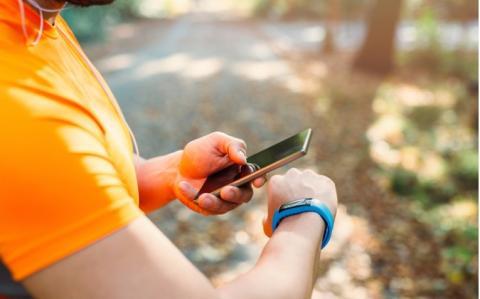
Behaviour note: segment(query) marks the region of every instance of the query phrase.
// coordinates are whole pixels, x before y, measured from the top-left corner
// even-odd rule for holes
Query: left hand
[[[241,165],[247,164],[246,155],[246,145],[244,141],[220,132],[215,132],[190,142],[185,147],[180,161],[179,170],[175,181],[174,188],[175,195],[185,204],[196,211],[205,214],[221,214],[231,210],[243,203],[249,201],[253,195],[253,191],[250,183],[243,187],[227,186],[222,188],[220,193],[221,199],[209,193],[202,194],[198,199],[196,204],[194,201],[198,191],[208,176],[234,163]],[[252,183],[257,188],[262,186],[265,182],[265,177],[255,179]]]

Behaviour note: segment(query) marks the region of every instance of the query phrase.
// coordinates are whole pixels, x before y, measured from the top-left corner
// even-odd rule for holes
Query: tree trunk
[[[402,0],[376,0],[373,7],[368,23],[367,33],[363,44],[354,61],[354,68],[364,71],[382,75],[386,74],[392,70],[394,66],[394,61],[396,28],[400,18],[402,4]]]
[[[338,0],[329,0],[327,6],[328,4],[328,12],[325,25],[325,36],[322,49],[322,53],[329,54],[335,52],[336,48],[335,44],[334,35],[337,31],[338,24],[340,19],[339,4]]]

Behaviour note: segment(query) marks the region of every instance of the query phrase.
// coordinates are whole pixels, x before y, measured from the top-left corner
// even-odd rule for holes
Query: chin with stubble
[[[86,6],[99,5],[105,5],[110,4],[116,0],[67,0],[66,2],[74,5],[86,7]]]

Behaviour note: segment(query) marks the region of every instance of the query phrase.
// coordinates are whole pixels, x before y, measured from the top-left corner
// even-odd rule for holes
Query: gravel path
[[[199,15],[186,16],[170,25],[168,30],[158,39],[149,43],[148,47],[139,46],[139,50],[134,49],[129,52],[117,54],[95,61],[109,82],[125,112],[126,116],[137,135],[143,155],[150,156],[169,152],[182,147],[189,140],[216,130],[221,130],[243,138],[247,141],[252,151],[281,138],[294,133],[311,124],[310,114],[307,107],[298,102],[303,100],[302,95],[284,87],[285,83],[296,79],[288,64],[274,54],[267,43],[254,34],[250,28],[240,21],[215,19],[211,16]]]

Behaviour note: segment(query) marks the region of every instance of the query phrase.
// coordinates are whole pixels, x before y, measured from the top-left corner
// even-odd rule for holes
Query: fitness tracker
[[[274,213],[272,224],[272,232],[277,228],[283,218],[307,212],[312,212],[316,213],[324,220],[325,224],[325,230],[322,242],[322,249],[327,245],[330,240],[332,233],[334,224],[334,220],[333,216],[327,206],[317,199],[309,198],[304,198],[306,199],[297,200],[284,204]]]

